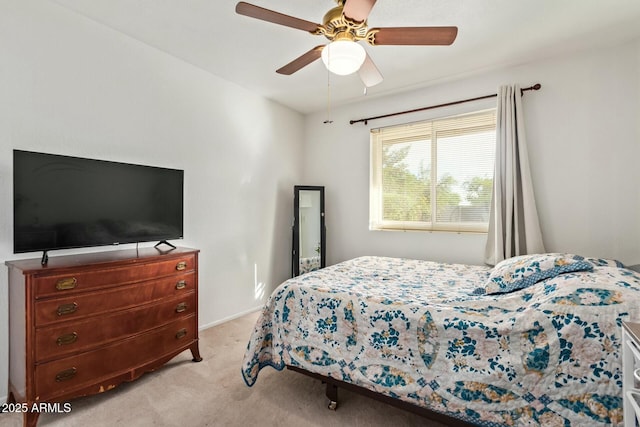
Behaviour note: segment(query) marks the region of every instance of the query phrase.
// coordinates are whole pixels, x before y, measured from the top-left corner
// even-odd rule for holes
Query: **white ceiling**
[[[378,0],[368,19],[369,27],[404,26],[458,26],[458,39],[450,46],[364,46],[384,76],[383,83],[368,90],[369,97],[391,94],[495,68],[525,63],[572,50],[605,45],[640,36],[640,0]],[[328,74],[321,61],[317,61],[290,76],[277,75],[274,71],[317,45],[327,43],[325,38],[297,30],[235,14],[235,0],[49,0],[216,75],[303,113],[322,110],[327,104]],[[335,6],[335,0],[250,0],[252,4],[321,24],[324,13]],[[363,95],[363,85],[356,75],[342,77],[330,75],[331,104],[335,106],[359,100]]]

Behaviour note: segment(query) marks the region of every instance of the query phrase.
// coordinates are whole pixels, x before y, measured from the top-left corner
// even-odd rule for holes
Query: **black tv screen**
[[[183,237],[183,191],[184,171],[180,170],[18,150],[14,150],[14,253],[95,246],[179,239]]]

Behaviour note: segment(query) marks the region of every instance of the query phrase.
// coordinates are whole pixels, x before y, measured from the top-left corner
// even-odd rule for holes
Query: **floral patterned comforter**
[[[271,366],[279,370],[290,365],[350,383],[482,426],[513,425],[572,426],[622,425],[621,320],[640,318],[640,275],[627,269],[610,266],[595,267],[592,271],[562,274],[515,292],[499,295],[474,295],[473,291],[489,277],[491,269],[487,267],[379,257],[361,257],[287,280],[274,291],[264,308],[251,336],[243,362],[242,375],[249,386],[254,385],[262,367]]]
[[[299,263],[299,274],[302,274],[317,270],[320,268],[321,262],[320,256],[313,256],[315,257],[300,258]]]

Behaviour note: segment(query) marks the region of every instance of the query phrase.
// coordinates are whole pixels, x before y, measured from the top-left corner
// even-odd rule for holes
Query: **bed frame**
[[[300,373],[319,380],[326,384],[326,396],[329,400],[328,408],[332,410],[336,410],[338,405],[338,387],[366,396],[373,399],[416,414],[432,420],[440,422],[448,426],[455,427],[470,427],[475,425],[469,423],[407,402],[387,396],[359,386],[339,380],[308,371],[304,369],[286,364],[287,369]]]

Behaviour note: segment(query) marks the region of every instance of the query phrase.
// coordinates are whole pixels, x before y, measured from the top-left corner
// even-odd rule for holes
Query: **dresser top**
[[[17,260],[9,260],[4,263],[9,267],[16,268],[23,271],[24,274],[50,273],[55,270],[71,268],[82,266],[119,263],[120,264],[133,264],[150,261],[154,259],[160,259],[178,257],[185,255],[199,252],[200,250],[180,247],[169,250],[163,250],[159,248],[151,247],[145,247],[147,248],[106,251],[73,255],[57,256],[50,257],[46,265],[42,265],[40,258]]]

